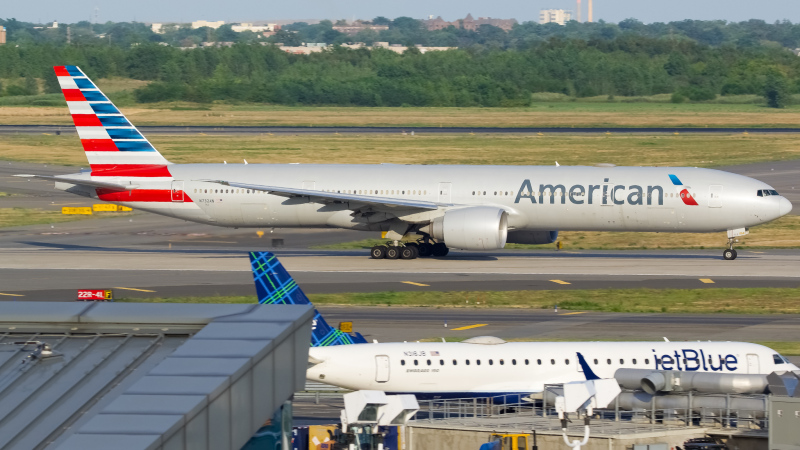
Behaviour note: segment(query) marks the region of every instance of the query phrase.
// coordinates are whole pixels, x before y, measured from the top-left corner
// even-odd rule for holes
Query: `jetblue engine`
[[[444,215],[435,219],[427,226],[421,230],[431,235],[434,239],[445,242],[449,247],[470,250],[485,250],[500,249],[505,246],[508,234],[508,215],[506,211],[500,208],[484,206],[477,206],[446,211]]]
[[[558,237],[558,231],[512,231],[508,233],[507,243],[538,245],[549,244],[555,242]]]

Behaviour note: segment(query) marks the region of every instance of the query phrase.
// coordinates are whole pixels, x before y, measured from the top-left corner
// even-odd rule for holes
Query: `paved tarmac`
[[[444,133],[511,134],[551,133],[566,134],[618,133],[625,134],[667,134],[680,133],[703,134],[739,134],[743,133],[774,134],[800,133],[800,128],[729,128],[653,127],[521,127],[408,127],[396,126],[374,127],[343,126],[339,127],[298,127],[276,126],[210,126],[140,126],[136,127],[145,134],[191,135],[189,134],[246,135],[271,133],[276,134],[323,134],[334,133],[345,134],[349,133],[366,134],[423,133],[440,134]],[[71,125],[0,125],[0,134],[76,134],[76,128]]]

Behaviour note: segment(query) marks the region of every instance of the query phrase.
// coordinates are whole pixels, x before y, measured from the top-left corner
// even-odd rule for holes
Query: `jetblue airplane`
[[[722,256],[728,260],[736,259],[735,238],[747,234],[750,228],[776,219],[790,212],[793,205],[770,186],[755,179],[716,170],[686,167],[617,167],[607,164],[592,166],[420,166],[416,165],[172,164],[159,153],[77,66],[58,66],[54,68],[91,168],[81,173],[44,178],[55,180],[57,189],[184,220],[227,227],[338,228],[386,233],[387,245],[377,245],[371,249],[372,258],[411,259],[421,256],[445,256],[451,247],[469,250],[502,249],[506,243],[543,244],[555,242],[559,230],[669,232],[727,232],[728,244]],[[421,235],[417,242],[403,243],[403,236]]]
[[[571,382],[613,377],[616,370],[622,368],[744,374],[768,374],[774,371],[794,371],[800,369],[773,350],[761,345],[737,342],[507,342],[495,337],[475,337],[459,343],[426,342],[382,343],[368,344],[362,335],[344,333],[330,326],[317,311],[313,324],[307,379],[355,390],[380,390],[389,393],[411,393],[422,399],[431,398],[504,397],[518,398],[542,391],[545,384]],[[309,300],[275,256],[269,252],[251,252],[250,256],[259,302],[265,304],[310,304]]]

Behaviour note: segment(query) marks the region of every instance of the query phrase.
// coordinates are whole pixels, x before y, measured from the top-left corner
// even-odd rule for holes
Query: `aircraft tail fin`
[[[312,304],[308,298],[299,287],[274,254],[270,252],[250,252],[250,258],[259,304]],[[311,347],[316,347],[364,343],[368,342],[361,334],[357,333],[350,335],[330,326],[315,308],[315,315],[313,322]]]
[[[94,176],[171,177],[166,166],[170,164],[155,148],[77,66],[68,65],[53,67],[79,135]]]

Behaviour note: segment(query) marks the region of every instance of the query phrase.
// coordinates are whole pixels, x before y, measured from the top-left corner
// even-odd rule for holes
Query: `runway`
[[[5,300],[72,300],[78,288],[117,288],[117,295],[130,298],[254,294],[246,254],[250,250],[267,249],[274,250],[307,293],[319,293],[436,290],[528,290],[626,288],[800,287],[800,250],[741,250],[737,261],[721,261],[721,249],[694,250],[598,251],[586,250],[557,252],[550,245],[534,251],[454,252],[446,258],[408,261],[370,260],[366,250],[332,251],[313,250],[314,246],[364,239],[368,234],[341,230],[265,230],[262,238],[252,229],[230,229],[192,223],[139,212],[121,217],[0,229],[0,295]],[[0,191],[16,195],[0,198],[0,208],[21,207],[57,210],[64,206],[88,206],[92,201],[54,190],[50,181],[13,178],[12,174],[29,172],[51,174],[74,172],[76,168],[2,161],[0,165]],[[800,205],[800,189],[793,189],[800,169],[800,160],[731,167],[724,169],[763,179]]]
[[[800,133],[800,128],[701,128],[679,127],[611,127],[605,128],[589,127],[414,127],[387,126],[383,127],[358,127],[354,126],[326,127],[248,126],[137,126],[138,130],[145,134],[189,135],[193,134],[218,135],[287,134],[394,134],[398,133],[449,134],[467,133],[482,134],[527,134],[542,133],[575,134],[610,133],[631,134],[672,134],[676,133],[699,134],[739,134],[743,133],[770,134],[791,134]],[[0,125],[0,135],[23,134],[76,134],[76,127],[69,125]]]

